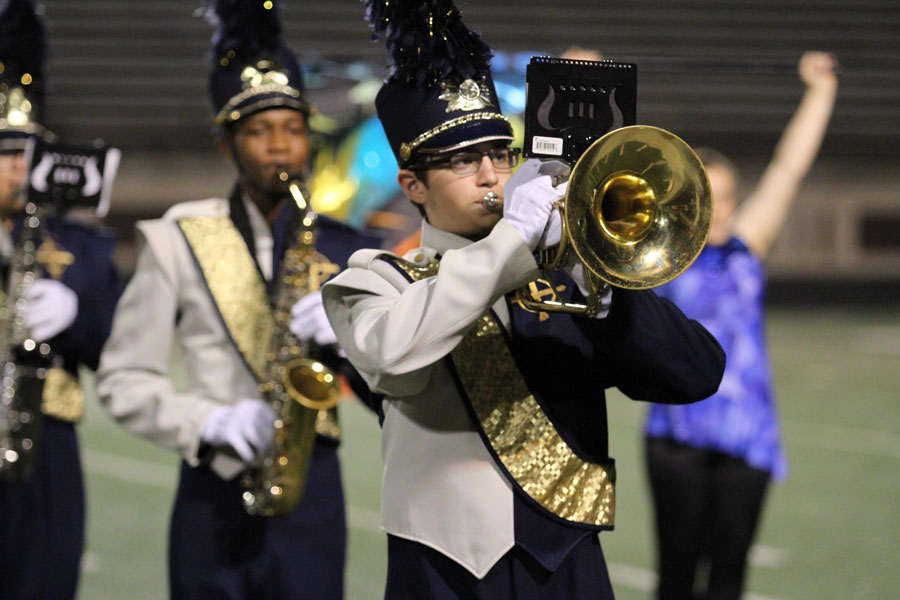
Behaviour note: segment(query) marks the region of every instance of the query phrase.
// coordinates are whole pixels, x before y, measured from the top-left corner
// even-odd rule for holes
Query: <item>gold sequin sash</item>
[[[490,311],[481,318],[450,355],[465,399],[480,425],[483,435],[493,454],[513,482],[541,507],[565,520],[609,528],[614,525],[615,505],[615,471],[612,462],[607,465],[587,461],[577,455],[562,438],[529,390],[517,366],[497,317]],[[437,273],[439,262],[433,261],[427,266],[421,267],[389,255],[384,255],[414,281]]]
[[[178,224],[186,239],[228,333],[232,341],[258,380],[262,380],[265,372],[266,356],[269,350],[274,322],[265,285],[245,242],[229,217],[195,217],[180,219]]]
[[[231,340],[259,382],[264,379],[267,356],[270,348],[274,322],[265,284],[245,243],[230,217],[195,217],[180,219],[178,223],[205,281]],[[316,434],[336,440],[341,438],[336,409],[320,410],[315,424]]]

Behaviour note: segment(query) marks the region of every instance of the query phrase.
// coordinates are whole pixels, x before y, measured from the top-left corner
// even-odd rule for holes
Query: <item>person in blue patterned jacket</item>
[[[656,291],[671,300],[689,316],[703,323],[727,351],[726,371],[718,393],[706,400],[689,406],[652,405],[646,425],[646,455],[655,508],[659,577],[657,597],[661,600],[701,598],[738,599],[742,591],[747,557],[770,479],[784,479],[787,469],[774,405],[772,378],[764,337],[763,299],[765,283],[763,262],[786,217],[799,186],[814,161],[831,114],[837,90],[833,56],[820,52],[807,52],[799,61],[799,73],[807,91],[782,135],[772,159],[752,193],[738,207],[736,169],[726,157],[709,149],[697,149],[710,177],[714,204],[713,221],[707,245],[695,262],[679,277]]]

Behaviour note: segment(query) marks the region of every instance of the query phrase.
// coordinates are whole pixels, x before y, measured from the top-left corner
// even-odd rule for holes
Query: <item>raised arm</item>
[[[822,52],[806,52],[801,58],[799,64],[799,74],[806,87],[802,100],[781,136],[774,152],[772,159],[755,188],[734,216],[733,231],[757,256],[765,257],[781,228],[802,181],[807,174],[819,150],[833,108],[838,86],[835,70],[836,63],[833,55]]]

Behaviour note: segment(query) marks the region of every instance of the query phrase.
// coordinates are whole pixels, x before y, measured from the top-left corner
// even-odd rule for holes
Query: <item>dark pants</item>
[[[480,580],[448,557],[424,545],[393,536],[388,536],[388,569],[385,600],[608,600],[614,598],[599,540],[596,535],[589,535],[576,545],[558,568],[552,572],[546,570],[518,547],[514,547]]]
[[[292,514],[282,517],[250,517],[244,509],[241,500],[242,489],[236,481],[225,482],[208,469],[182,466],[180,483],[172,515],[169,546],[170,586],[172,599],[232,600],[247,599],[338,600],[342,598],[346,539],[344,504],[336,446],[326,443],[317,443],[311,463],[305,494],[298,507]]]
[[[0,597],[4,600],[32,599],[57,600],[75,598],[84,543],[84,489],[75,428],[73,424],[45,417],[43,434],[32,474],[26,480],[0,484]]]
[[[752,543],[770,478],[767,472],[750,467],[744,461],[721,453],[700,449],[659,438],[646,438],[646,455],[656,517],[659,583],[657,594],[659,600],[703,599],[708,600],[740,599],[746,570],[747,554]]]

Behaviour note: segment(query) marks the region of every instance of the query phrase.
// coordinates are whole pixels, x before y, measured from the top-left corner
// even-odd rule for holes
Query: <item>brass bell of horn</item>
[[[696,259],[706,242],[712,218],[712,200],[709,181],[701,161],[686,143],[670,132],[656,127],[638,125],[614,129],[591,144],[574,165],[565,197],[558,205],[562,222],[561,243],[554,249],[541,251],[541,269],[561,269],[570,248],[584,265],[590,291],[586,305],[538,301],[521,289],[518,298],[530,310],[591,314],[597,311],[599,291],[604,282],[620,288],[645,289],[661,285],[677,277]]]
[[[329,409],[338,404],[341,396],[341,391],[337,379],[332,371],[321,362],[305,357],[298,357],[289,361],[285,366],[284,378],[282,382],[286,391],[296,402],[310,409],[319,410]]]

